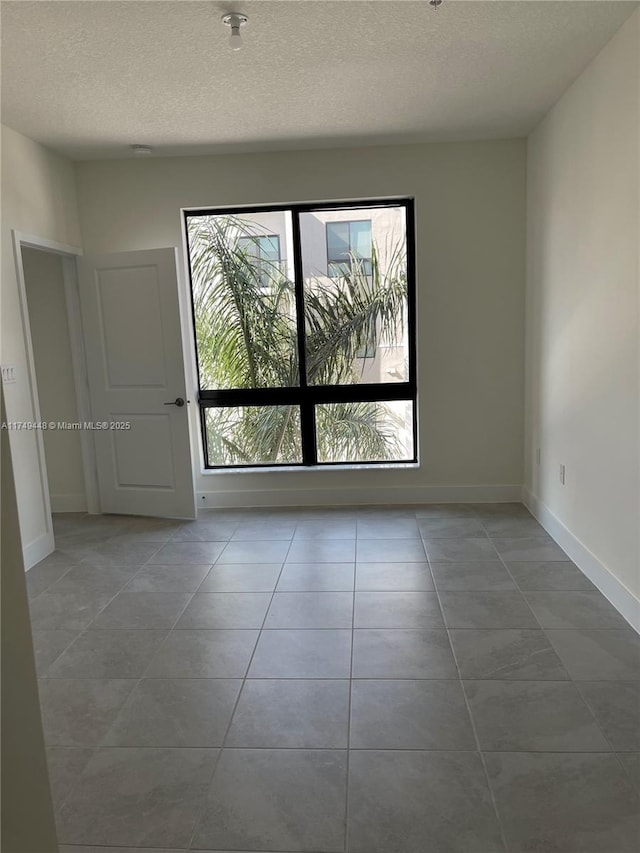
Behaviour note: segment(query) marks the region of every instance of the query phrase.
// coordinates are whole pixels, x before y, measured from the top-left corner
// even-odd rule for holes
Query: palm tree
[[[197,345],[201,387],[218,389],[298,387],[299,383],[294,285],[279,263],[261,260],[259,266],[249,248],[263,229],[242,217],[213,215],[193,218],[188,222]],[[360,380],[362,351],[397,340],[403,329],[406,300],[406,257],[403,244],[387,252],[386,270],[382,271],[376,246],[369,267],[353,256],[344,275],[328,283],[317,276],[304,284],[306,378],[309,385],[355,384]],[[206,410],[207,446],[210,461],[216,464],[301,462],[300,423],[298,406],[247,406],[240,408],[210,408]],[[398,423],[388,410],[382,419],[380,403],[352,402],[316,406],[318,457],[320,461],[386,460],[399,456]]]

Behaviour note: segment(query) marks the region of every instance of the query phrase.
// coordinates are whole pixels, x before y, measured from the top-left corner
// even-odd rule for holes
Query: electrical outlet
[[[565,465],[561,463],[560,468],[560,481],[563,486],[565,483]]]
[[[536,450],[536,464],[539,466],[541,462],[541,448],[538,447]]]

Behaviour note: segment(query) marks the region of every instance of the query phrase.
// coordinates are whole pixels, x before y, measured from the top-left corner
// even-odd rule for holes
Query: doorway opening
[[[62,256],[34,248],[22,247],[22,258],[37,390],[51,511],[55,513],[68,512],[80,513],[88,510],[83,465],[80,427],[71,346]]]
[[[29,536],[29,519],[21,518],[25,567],[30,568],[55,548],[51,513],[100,512],[92,435],[81,428],[83,423],[90,420],[90,414],[75,259],[80,250],[14,232],[14,242],[26,359],[26,385],[30,398],[28,406],[34,420],[12,442],[18,453],[27,451],[37,464],[42,508],[45,515],[44,531],[36,538]],[[30,442],[31,449],[17,446]]]

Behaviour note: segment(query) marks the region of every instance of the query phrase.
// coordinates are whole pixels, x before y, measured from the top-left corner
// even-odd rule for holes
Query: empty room
[[[2,154],[1,362],[2,370],[2,850],[14,853],[638,853],[640,844],[640,7],[631,0],[1,0]]]

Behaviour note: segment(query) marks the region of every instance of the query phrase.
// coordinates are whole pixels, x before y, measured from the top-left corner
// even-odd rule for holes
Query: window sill
[[[397,462],[399,463],[351,464],[307,466],[261,466],[237,468],[232,467],[212,469],[201,469],[201,475],[210,476],[236,474],[277,473],[281,472],[306,474],[320,472],[366,470],[377,470],[420,469],[420,462]]]

